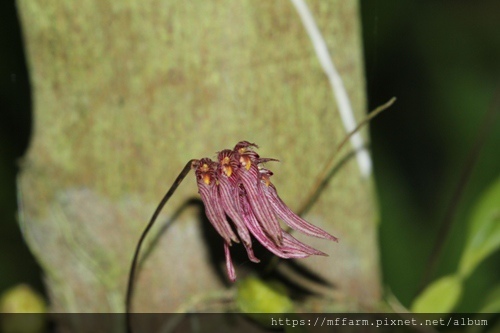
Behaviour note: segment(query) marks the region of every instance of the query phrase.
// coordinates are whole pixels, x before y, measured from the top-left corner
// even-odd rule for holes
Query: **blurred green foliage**
[[[43,332],[46,325],[46,317],[45,315],[47,308],[46,304],[43,298],[29,286],[25,284],[19,284],[9,289],[0,295],[0,331],[6,333],[39,333]],[[16,315],[20,313],[30,313],[28,317]]]
[[[500,246],[500,177],[498,177],[494,184],[485,190],[483,195],[479,197],[474,207],[469,223],[466,246],[460,260],[459,267],[459,274],[462,276],[469,276],[474,269],[487,257],[498,250]]]
[[[448,313],[453,311],[460,299],[462,293],[464,280],[468,278],[478,265],[486,258],[493,253],[497,252],[500,247],[500,176],[493,185],[486,189],[476,202],[468,224],[466,246],[461,256],[458,268],[455,274],[448,275],[433,282],[413,301],[411,309],[414,312],[423,312]],[[489,308],[493,305],[486,302],[481,308]],[[497,300],[493,300],[493,304],[496,304]]]
[[[500,155],[497,150],[500,140],[500,120],[498,116],[474,166],[454,213],[449,234],[443,239],[437,239],[437,231],[444,218],[452,197],[456,192],[471,149],[475,145],[483,117],[492,106],[494,95],[500,84],[500,38],[497,14],[500,10],[499,1],[377,1],[362,1],[366,69],[370,108],[374,107],[393,95],[399,98],[392,110],[374,121],[371,127],[375,172],[381,212],[380,242],[384,282],[405,306],[409,306],[422,287],[422,280],[434,242],[443,242],[443,253],[439,258],[437,268],[431,275],[431,281],[455,272],[467,238],[467,224],[473,204],[500,174]],[[496,252],[479,265],[466,281],[460,303],[455,311],[477,311],[493,286],[500,281],[500,253]]]
[[[249,315],[253,319],[263,325],[269,326],[270,320],[267,313],[273,313],[277,314],[290,313],[294,313],[293,303],[287,293],[286,287],[278,282],[267,282],[255,276],[249,276],[237,282],[237,291],[236,302],[240,311]]]
[[[370,110],[394,96],[399,98],[395,106],[373,122],[371,130],[375,171],[381,214],[380,243],[384,283],[407,308],[420,291],[426,264],[435,241],[443,242],[444,250],[430,281],[455,273],[469,235],[468,223],[474,204],[480,196],[500,175],[500,122],[497,118],[469,178],[458,206],[449,235],[444,239],[436,239],[436,235],[465,166],[467,155],[474,145],[482,121],[500,84],[500,26],[498,18],[500,2],[495,0],[474,1],[396,1],[366,0],[361,2],[368,93]],[[42,290],[40,271],[24,244],[16,222],[16,202],[15,177],[18,170],[17,161],[27,149],[31,127],[31,100],[20,32],[13,1],[3,1],[0,10],[4,27],[0,32],[0,106],[3,110],[0,128],[0,292],[19,282],[26,282]],[[465,281],[460,301],[455,311],[477,311],[485,305],[483,301],[500,281],[500,253],[496,250],[482,262]]]

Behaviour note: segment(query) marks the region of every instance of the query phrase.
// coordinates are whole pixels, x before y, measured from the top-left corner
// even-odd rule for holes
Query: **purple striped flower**
[[[327,255],[303,243],[281,229],[278,218],[292,228],[308,235],[337,241],[337,238],[306,221],[297,215],[282,201],[270,179],[272,172],[262,166],[263,163],[277,160],[269,158],[262,158],[252,149],[258,146],[243,140],[237,144],[233,150],[224,150],[218,153],[216,162],[206,158],[196,161],[193,165],[201,198],[204,203],[206,215],[213,226],[224,240],[224,248],[228,275],[231,281],[235,280],[236,276],[230,253],[232,242],[243,244],[251,261],[260,262],[253,253],[251,236],[271,252],[282,258],[303,258],[313,255]]]

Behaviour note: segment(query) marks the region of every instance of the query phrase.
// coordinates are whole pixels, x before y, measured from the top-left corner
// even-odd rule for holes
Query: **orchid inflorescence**
[[[224,247],[227,272],[230,280],[235,282],[236,276],[229,249],[233,242],[238,243],[242,242],[251,261],[256,263],[260,261],[253,253],[251,235],[272,253],[281,258],[304,258],[313,255],[327,255],[301,242],[285,231],[281,229],[278,218],[282,220],[290,227],[308,235],[337,241],[337,238],[304,220],[293,212],[280,198],[275,187],[270,180],[273,173],[264,167],[263,163],[277,160],[270,158],[262,158],[252,149],[258,146],[245,140],[237,143],[233,150],[226,149],[219,152],[216,161],[206,158],[191,161],[191,168],[195,171],[199,192],[205,207],[206,215],[215,229],[224,240]],[[227,218],[228,216],[235,228],[236,234]]]
[[[287,207],[278,195],[275,187],[270,180],[273,173],[264,167],[263,163],[278,160],[270,158],[262,158],[252,149],[258,146],[246,141],[241,141],[231,150],[227,149],[219,152],[216,161],[206,158],[189,160],[160,202],[139,239],[133,257],[128,280],[125,306],[127,315],[126,320],[127,333],[131,332],[131,318],[130,314],[135,274],[141,248],[147,235],[165,205],[185,177],[192,168],[195,172],[199,191],[205,207],[206,215],[215,229],[224,240],[224,246],[227,272],[230,280],[235,281],[236,275],[230,254],[230,245],[242,242],[251,261],[260,262],[253,252],[251,235],[271,252],[282,258],[304,258],[313,255],[327,255],[301,242],[285,231],[281,229],[278,218],[282,220],[291,228],[312,236],[337,241],[337,238],[304,220]],[[232,224],[227,220],[228,216]]]
[[[251,261],[260,262],[253,252],[251,235],[276,256],[283,258],[303,258],[313,255],[327,255],[322,252],[302,243],[281,228],[277,218],[283,220],[289,227],[311,236],[337,241],[337,238],[304,220],[287,207],[278,195],[275,187],[270,180],[273,173],[264,167],[263,163],[277,160],[270,158],[262,158],[252,149],[258,146],[242,140],[231,150],[226,149],[218,153],[217,162],[207,158],[189,160],[160,202],[141,235],[136,247],[129,272],[125,303],[127,333],[131,333],[131,302],[133,293],[134,279],[141,247],[148,233],[165,205],[190,170],[194,169],[196,175],[199,192],[204,203],[207,217],[216,230],[224,240],[224,246],[228,275],[231,281],[235,281],[236,276],[229,249],[232,244],[242,242]],[[350,132],[338,146],[322,172],[311,196],[314,197],[333,167],[336,155],[352,135],[377,115],[391,106],[397,99],[391,98],[390,100],[373,111]],[[236,235],[227,218],[229,217],[236,230]]]

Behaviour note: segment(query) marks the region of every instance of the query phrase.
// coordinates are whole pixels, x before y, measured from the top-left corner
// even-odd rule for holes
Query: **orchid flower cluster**
[[[204,204],[207,217],[215,229],[224,240],[224,247],[227,272],[230,280],[235,282],[236,276],[230,253],[230,246],[234,243],[242,243],[250,260],[257,263],[261,261],[254,255],[251,235],[272,253],[281,258],[304,258],[313,255],[327,255],[301,242],[282,229],[279,223],[278,218],[294,229],[311,236],[337,241],[337,238],[304,220],[293,212],[280,198],[275,187],[270,180],[273,173],[264,167],[263,163],[277,160],[270,158],[261,158],[253,149],[259,146],[245,141],[241,141],[231,150],[227,149],[219,152],[216,161],[206,158],[192,161],[191,166],[195,171],[199,193]],[[233,223],[228,222],[227,216]]]

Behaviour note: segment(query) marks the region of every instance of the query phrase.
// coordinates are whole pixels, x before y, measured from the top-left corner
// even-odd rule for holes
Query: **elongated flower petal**
[[[251,208],[260,223],[269,236],[272,238],[276,245],[282,245],[282,232],[278,221],[260,185],[260,177],[257,166],[253,165],[247,170],[240,170],[239,175],[248,197]]]
[[[297,253],[301,253],[308,254],[304,257],[307,257],[311,255],[314,255],[329,256],[323,252],[313,248],[301,242],[288,233],[284,232],[283,231],[284,241],[284,246],[288,252],[289,252],[293,254]]]
[[[227,180],[222,176],[219,181],[219,191],[221,198],[221,202],[225,212],[231,219],[235,225],[238,234],[247,252],[248,256],[251,261],[257,263],[261,261],[255,256],[252,248],[252,244],[250,234],[248,230],[247,226],[235,208],[235,204],[233,203],[234,193],[232,193],[231,189]]]
[[[259,242],[270,251],[279,257],[287,259],[290,258],[304,258],[313,255],[325,255],[324,253],[304,244],[285,232],[283,232],[283,246],[277,246],[262,229],[260,225],[255,217],[245,196],[240,196],[240,210],[248,226],[250,231]]]
[[[238,211],[236,202],[238,197],[238,181],[235,172],[239,166],[237,160],[233,157],[234,153],[229,150],[226,150],[219,152],[218,157],[219,164],[216,173],[218,181],[218,185],[220,202],[225,212],[231,219],[235,225],[238,234],[247,252],[249,259],[253,262],[259,263],[261,261],[257,258],[256,258],[253,251],[251,238],[247,226],[240,215]]]
[[[224,245],[225,257],[226,263],[226,267],[229,279],[233,282],[236,280],[236,275],[230,252],[229,246],[227,242],[225,242]]]
[[[268,181],[262,183],[261,186],[262,189],[275,211],[278,216],[289,226],[293,229],[300,231],[305,234],[316,237],[338,241],[338,239],[320,228],[311,224],[294,213],[281,199],[278,195],[276,189],[273,184]]]
[[[222,176],[219,180],[218,190],[219,189],[220,202],[223,208],[225,213],[229,216],[235,225],[239,236],[242,241],[246,244],[251,244],[251,240],[250,235],[246,226],[244,222],[239,215],[235,208],[235,205],[233,201],[235,196],[234,190],[229,183],[228,180],[223,177]]]
[[[204,204],[207,217],[216,230],[224,239],[227,243],[231,244],[231,240],[237,243],[239,243],[238,237],[233,232],[226,218],[222,207],[217,201],[217,189],[215,183],[213,163],[210,159],[201,159],[198,167],[195,171],[197,177],[198,191]]]
[[[241,206],[244,206],[244,208],[240,208],[243,217],[248,226],[250,231],[255,238],[265,247],[270,251],[276,255],[283,258],[291,258],[285,252],[283,248],[278,247],[270,237],[263,231],[261,226],[257,220],[248,202],[246,197],[242,196],[241,199]]]

